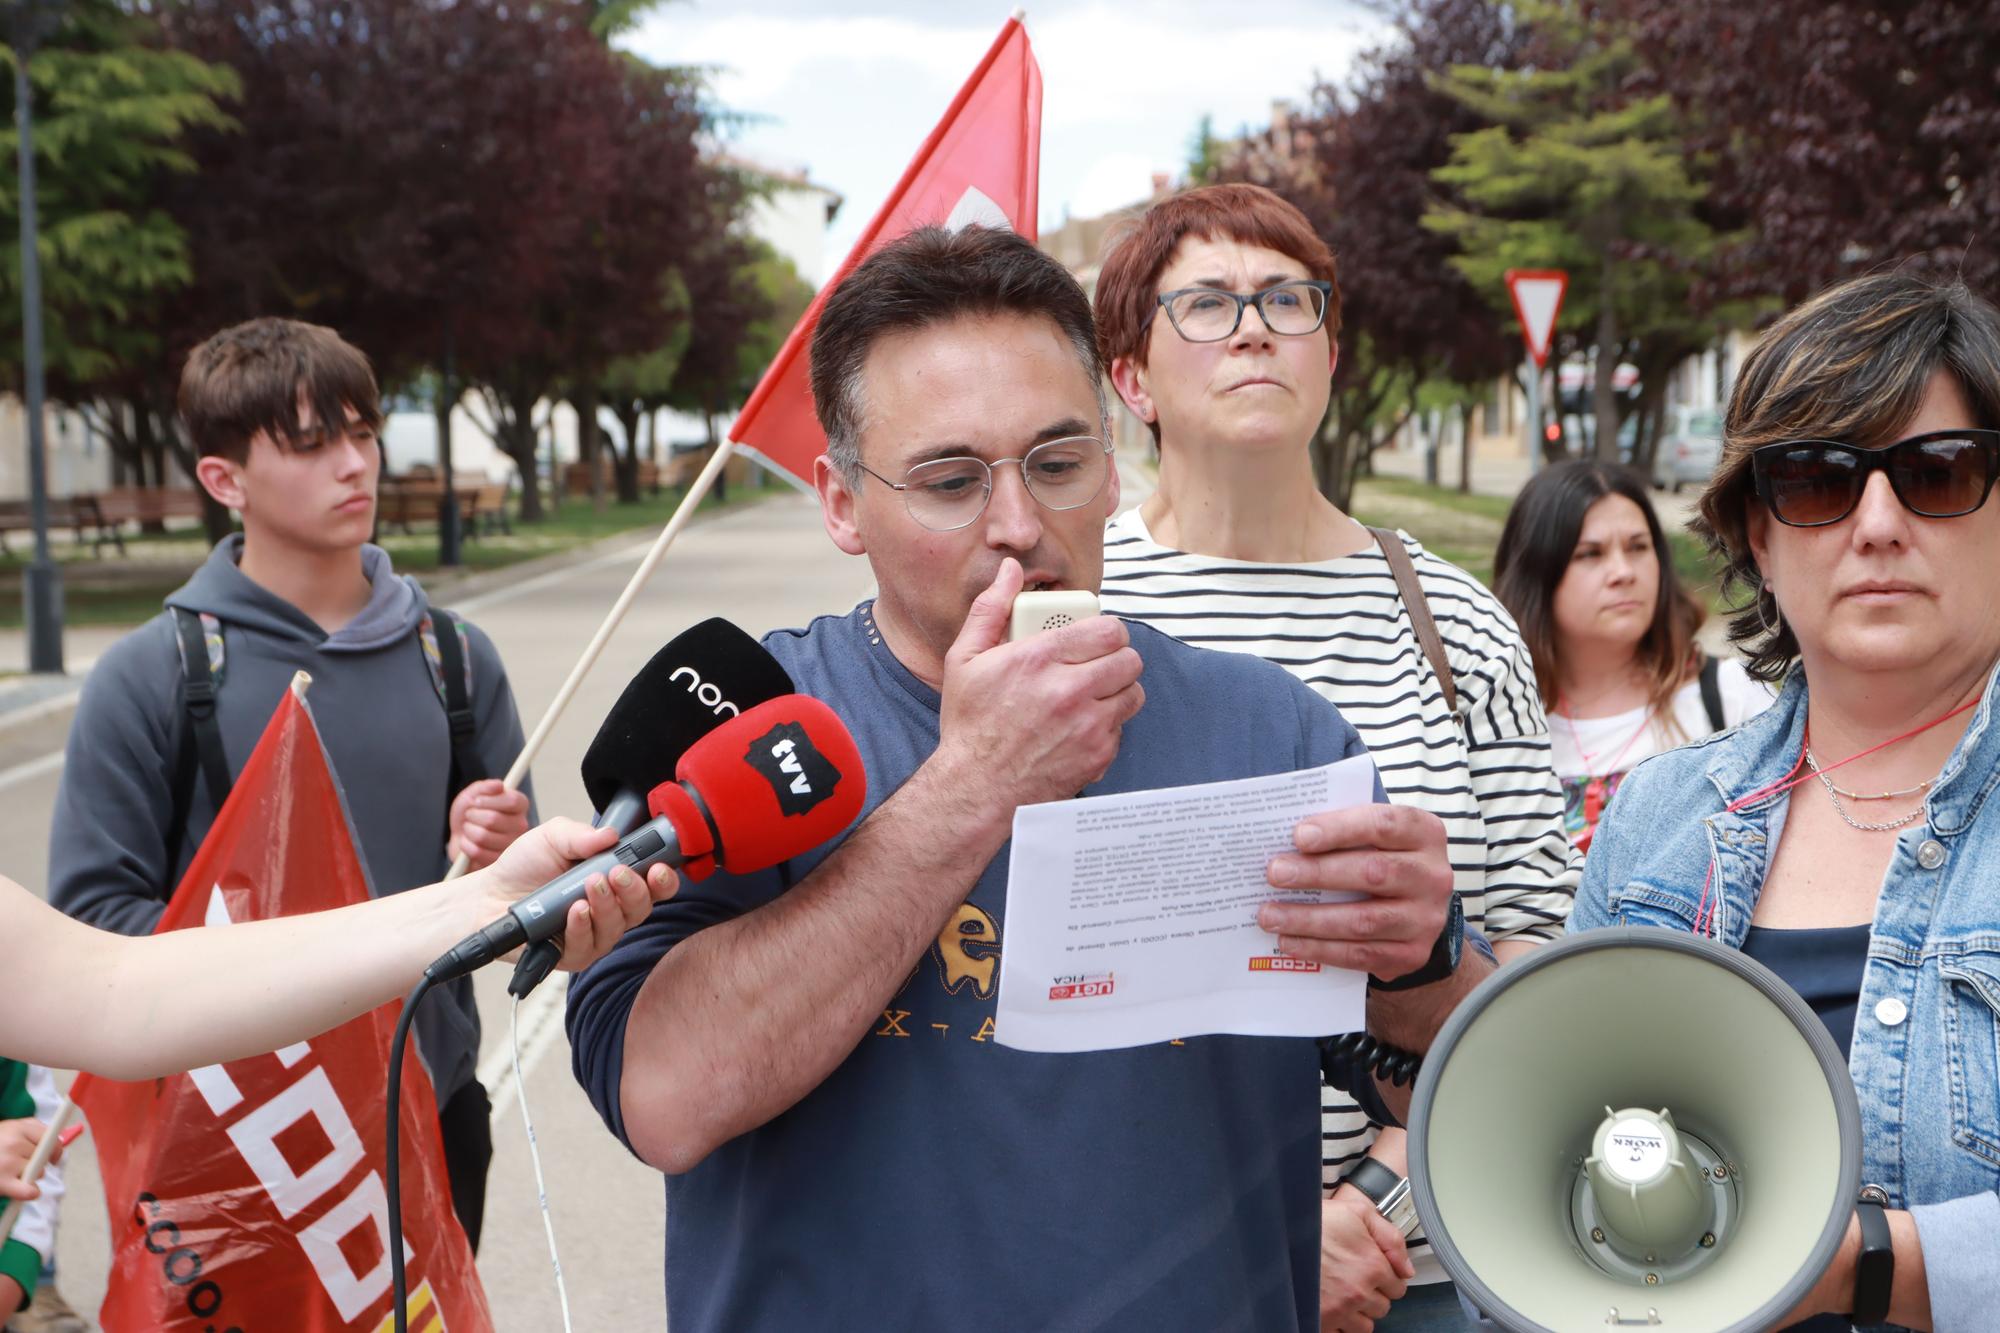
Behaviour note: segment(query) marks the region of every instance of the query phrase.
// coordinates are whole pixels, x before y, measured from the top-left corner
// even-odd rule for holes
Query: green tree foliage
[[[157,202],[161,177],[191,172],[196,165],[182,144],[191,128],[227,131],[232,124],[224,106],[240,92],[234,72],[160,45],[152,20],[110,0],[77,0],[66,7],[62,24],[34,53],[29,63],[38,180],[37,197],[47,362],[52,393],[74,400],[115,369],[159,354],[157,307],[162,297],[190,283],[193,272],[185,231]],[[4,90],[7,111],[0,146],[0,352],[10,384],[19,381],[21,352],[18,139],[14,109],[14,51],[6,49]]]
[[[1199,186],[1214,183],[1222,179],[1227,145],[1214,134],[1213,115],[1204,112],[1190,138],[1188,149],[1187,176],[1190,185]]]
[[[1720,238],[1701,213],[1707,188],[1688,156],[1682,121],[1669,96],[1631,91],[1642,62],[1626,32],[1570,0],[1522,0],[1510,9],[1531,27],[1529,58],[1516,70],[1459,64],[1437,75],[1436,87],[1490,124],[1453,137],[1451,159],[1432,174],[1459,202],[1438,204],[1425,222],[1454,240],[1461,252],[1452,262],[1497,308],[1508,308],[1504,274],[1509,268],[1557,268],[1570,274],[1562,327],[1586,336],[1596,352],[1593,396],[1597,457],[1616,459],[1619,410],[1612,379],[1620,361],[1632,355],[1646,360],[1655,391],[1672,365],[1709,341],[1727,312],[1689,313],[1689,283],[1715,256]]]

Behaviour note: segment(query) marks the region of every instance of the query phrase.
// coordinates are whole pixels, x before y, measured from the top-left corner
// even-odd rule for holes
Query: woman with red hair
[[[1365,528],[1323,496],[1314,482],[1309,445],[1325,414],[1338,353],[1339,299],[1333,255],[1300,212],[1268,190],[1243,184],[1191,190],[1156,204],[1108,251],[1095,292],[1100,357],[1121,399],[1151,429],[1159,450],[1159,489],[1107,529],[1104,608],[1205,647],[1256,654],[1287,668],[1337,705],[1372,751],[1390,800],[1427,809],[1444,819],[1463,914],[1503,959],[1561,934],[1577,883],[1532,663],[1508,614],[1476,581],[1403,534]],[[1457,1296],[1422,1241],[1382,1244],[1367,1215],[1406,1171],[1401,1130],[1379,1131],[1349,1094],[1324,1089],[1327,1200],[1323,1216],[1322,1323],[1327,1330],[1463,1328]],[[1509,1126],[1495,1123],[1493,1151],[1505,1152]]]

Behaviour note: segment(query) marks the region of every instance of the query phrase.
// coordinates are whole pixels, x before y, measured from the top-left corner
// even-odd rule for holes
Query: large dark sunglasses
[[[1925,433],[1873,450],[1835,441],[1811,440],[1787,441],[1761,446],[1750,453],[1755,491],[1779,521],[1798,528],[1838,523],[1854,511],[1873,471],[1885,471],[1897,498],[1911,513],[1930,518],[1954,517],[1974,512],[1984,504],[2000,470],[2000,430],[1964,429]]]

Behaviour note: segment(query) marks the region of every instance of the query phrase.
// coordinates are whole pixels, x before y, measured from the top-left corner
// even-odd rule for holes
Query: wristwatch
[[[1855,1288],[1850,1323],[1858,1328],[1872,1327],[1887,1322],[1891,1301],[1894,1272],[1894,1258],[1891,1236],[1885,1213],[1888,1197],[1882,1187],[1870,1184],[1862,1187],[1856,1207],[1860,1236],[1860,1248],[1855,1267]]]
[[[1364,1156],[1342,1182],[1353,1187],[1373,1204],[1377,1212],[1392,1224],[1406,1238],[1416,1229],[1418,1222],[1410,1182],[1376,1159]]]
[[[1393,992],[1416,988],[1445,979],[1455,973],[1463,946],[1465,926],[1463,910],[1458,894],[1454,892],[1450,897],[1445,924],[1427,961],[1414,971],[1390,980],[1383,980],[1371,974],[1367,986],[1375,991]]]

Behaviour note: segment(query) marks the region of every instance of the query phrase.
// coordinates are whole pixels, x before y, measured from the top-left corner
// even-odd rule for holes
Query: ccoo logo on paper
[[[1322,966],[1316,962],[1283,955],[1251,956],[1248,960],[1248,970],[1255,972],[1319,973]]]

